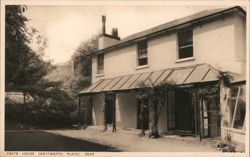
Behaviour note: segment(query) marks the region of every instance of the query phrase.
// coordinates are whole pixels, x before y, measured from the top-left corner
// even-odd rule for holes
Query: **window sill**
[[[195,60],[195,58],[193,57],[187,57],[189,58],[178,59],[175,61],[176,63],[188,61]]]
[[[143,65],[142,66],[138,66],[134,69],[138,70],[141,69],[149,68],[149,65]]]
[[[103,77],[105,75],[103,74],[97,74],[96,77]]]
[[[231,128],[222,126],[221,128],[223,129],[237,133],[245,135],[245,130],[241,129]]]

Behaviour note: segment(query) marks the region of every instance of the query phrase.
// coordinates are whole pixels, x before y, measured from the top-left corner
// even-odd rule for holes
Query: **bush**
[[[71,112],[76,109],[76,105],[72,99],[64,91],[58,90],[57,89],[56,93],[52,92],[54,93],[52,98],[38,98],[33,102],[27,105],[28,110],[25,119],[27,121],[34,125],[45,126],[45,127],[58,126],[67,126],[71,125],[69,116],[70,112]]]
[[[47,97],[35,96],[33,101],[25,104],[16,104],[8,103],[8,101],[6,101],[5,114],[6,121],[8,121],[8,123],[17,122],[15,123],[27,124],[39,127],[58,127],[71,126],[70,117],[70,113],[76,109],[77,108],[77,104],[75,103],[74,99],[69,96],[66,92],[58,88],[53,88],[55,89],[50,90]]]

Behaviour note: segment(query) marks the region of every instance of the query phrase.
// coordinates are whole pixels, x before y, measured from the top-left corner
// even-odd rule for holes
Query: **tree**
[[[84,122],[86,126],[87,118],[88,111],[87,111],[90,106],[88,106],[89,104],[89,98],[87,97],[83,97],[80,99],[78,99],[78,93],[83,89],[89,86],[91,83],[92,58],[92,54],[98,49],[98,36],[93,36],[93,37],[86,41],[82,42],[76,50],[72,57],[73,62],[74,66],[74,74],[71,80],[70,86],[71,92],[70,90],[71,94],[75,99],[75,100],[79,100],[78,105],[79,103],[78,110],[79,122],[80,124],[83,120]]]
[[[90,85],[91,83],[91,79],[92,61],[92,55],[98,48],[98,36],[93,36],[93,37],[86,41],[82,42],[76,50],[73,56],[72,55],[72,59],[74,63],[74,79],[72,79],[72,84],[71,84],[74,91],[74,92],[78,94],[79,91],[84,88]]]
[[[46,47],[47,40],[42,38],[41,36],[38,36],[37,41],[40,46],[36,52],[33,50],[29,44],[34,41],[34,37],[38,32],[35,28],[27,27],[26,22],[29,20],[22,14],[28,9],[24,6],[14,5],[7,5],[6,8],[6,17],[5,21],[6,31],[5,30],[6,38],[6,45],[5,52],[6,56],[5,63],[5,69],[6,73],[5,78],[6,91],[13,91],[11,90],[22,91],[24,94],[24,103],[25,99],[27,93],[35,93],[40,81],[42,80],[53,67],[49,62],[45,62],[42,57],[43,56],[43,52]]]
[[[24,121],[28,121],[30,120],[35,123],[40,122],[48,123],[53,122],[55,125],[66,120],[68,115],[74,108],[73,98],[66,93],[62,88],[62,82],[50,80],[45,77],[55,67],[48,61],[44,61],[43,57],[47,44],[47,39],[37,33],[39,32],[35,28],[29,27],[25,23],[29,20],[22,14],[28,9],[24,6],[14,5],[8,5],[6,8],[6,17],[5,21],[6,31],[6,44],[5,53],[6,58],[5,63],[6,63],[5,68],[6,73],[5,78],[6,91],[18,91],[22,92],[24,96],[23,113],[20,118]],[[35,100],[32,102],[26,102],[26,98],[27,94],[32,95]],[[32,43],[36,43],[36,48],[32,48]]]
[[[139,83],[138,86],[139,88],[136,97],[140,100],[141,104],[140,112],[140,116],[141,122],[140,120],[142,130],[140,135],[143,136],[145,135],[144,128],[144,119],[145,117],[144,112],[147,107],[149,107],[149,109],[152,109],[153,115],[153,126],[152,124],[150,131],[151,129],[150,137],[155,137],[155,138],[159,137],[158,126],[158,122],[162,111],[162,107],[166,104],[167,100],[167,94],[169,91],[174,89],[174,82],[167,82],[169,83],[164,83],[156,85],[152,83],[148,84],[143,83]],[[149,105],[150,106],[145,105],[147,104],[147,100]]]

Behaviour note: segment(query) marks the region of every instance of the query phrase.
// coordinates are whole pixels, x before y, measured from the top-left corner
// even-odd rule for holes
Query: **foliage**
[[[41,35],[38,40],[37,40],[40,46],[38,51],[34,51],[29,44],[33,41],[33,37],[39,32],[34,28],[27,27],[25,23],[29,20],[23,15],[24,10],[25,12],[27,7],[15,5],[7,5],[6,8],[6,18],[5,24],[6,28],[5,32],[6,36],[6,45],[5,52],[6,56],[5,65],[5,69],[6,73],[5,78],[6,90],[9,91],[13,90],[20,91],[27,93],[32,93],[36,91],[35,90],[39,83],[43,78],[53,67],[49,62],[45,62],[42,57],[43,56],[43,52],[46,47],[46,40],[42,40]]]
[[[229,73],[220,71],[218,77],[218,81],[214,83],[206,84],[201,85],[203,86],[197,86],[191,89],[190,90],[191,93],[196,93],[199,98],[199,99],[206,100],[206,102],[210,109],[210,113],[211,112],[215,113],[215,116],[211,118],[216,118],[217,122],[217,128],[219,129],[218,132],[220,132],[221,118],[223,114],[221,113],[220,106],[220,87],[221,85],[225,86],[229,86],[230,85],[233,78]],[[224,121],[223,123],[228,123]]]
[[[93,37],[86,41],[82,42],[76,50],[73,56],[72,55],[72,59],[74,63],[74,78],[72,78],[70,87],[71,87],[73,94],[74,97],[77,97],[80,90],[90,85],[91,83],[92,57],[93,52],[97,51],[98,47],[98,36],[93,36]]]
[[[223,152],[235,152],[236,148],[236,146],[232,141],[231,133],[230,135],[228,132],[224,138],[224,141],[218,143],[217,146],[218,149]]]
[[[161,113],[162,107],[165,102],[167,102],[167,98],[168,98],[166,94],[169,90],[175,90],[173,89],[178,87],[174,86],[174,84],[176,83],[172,82],[168,82],[168,83],[156,85],[152,84],[152,83],[147,85],[141,82],[138,86],[139,88],[137,93],[137,97],[142,103],[141,111],[145,110],[146,106],[146,101],[149,101],[149,106],[152,110],[154,112],[153,115],[153,124],[151,128],[151,135],[155,137],[159,137],[158,130],[158,121]],[[226,86],[227,86],[231,83],[232,77],[230,74],[220,72],[219,78],[218,76],[219,81],[215,83],[209,83],[200,85],[196,85],[192,87],[188,90],[190,93],[195,94],[199,99],[206,100],[207,105],[209,105],[211,112],[212,110],[215,114],[215,115],[217,122],[218,127],[216,128],[220,128],[221,113],[220,110],[220,93],[219,95],[221,83],[222,84]],[[141,124],[143,125],[143,121],[144,115],[140,115],[141,120]],[[141,134],[141,136],[145,134],[143,128]],[[139,113],[143,114],[143,111]],[[195,99],[192,100],[195,101]],[[197,102],[192,102],[195,103]]]
[[[16,104],[6,103],[5,112],[6,119],[9,121],[16,122],[20,122],[20,119],[23,119],[23,122],[31,124],[34,126],[44,127],[57,126],[63,126],[68,125],[70,124],[69,117],[69,113],[76,109],[76,105],[72,102],[74,102],[70,96],[64,91],[59,88],[55,87],[56,88],[51,88],[47,93],[47,97],[38,96],[34,96],[34,101],[29,102],[25,104],[26,106],[26,111],[24,114],[23,109],[24,104]]]
[[[25,24],[28,20],[23,14],[27,9],[27,7],[18,5],[7,5],[6,10],[5,27],[6,25],[5,35],[6,40],[5,53],[5,86],[5,91],[18,91],[24,94],[24,104],[10,104],[6,103],[6,117],[10,120],[15,120],[25,122],[30,122],[34,124],[62,124],[67,121],[69,112],[75,109],[75,105],[72,97],[68,95],[69,94],[62,89],[62,83],[58,81],[52,81],[44,77],[55,67],[48,61],[44,61],[43,57],[47,44],[47,39],[37,33],[39,32],[35,28],[29,27]],[[26,95],[30,94],[34,98],[34,102],[26,102]],[[35,42],[37,49],[32,48],[31,44]]]
[[[136,97],[142,102],[141,106],[141,116],[140,114],[142,129],[141,136],[145,135],[144,130],[143,124],[145,115],[143,115],[146,107],[146,101],[150,102],[149,103],[149,108],[152,109],[153,113],[153,124],[151,127],[151,132],[150,136],[155,138],[159,137],[158,126],[159,117],[160,117],[162,110],[162,108],[167,101],[167,94],[169,90],[173,90],[174,88],[174,82],[167,82],[169,83],[164,83],[156,85],[152,83],[148,84],[143,83],[139,83],[138,86],[139,88]]]
[[[233,80],[233,76],[231,75],[227,72],[220,72],[218,77],[219,81],[219,83],[220,83],[227,87],[228,86],[230,85],[232,80]]]
[[[52,96],[50,98],[38,97],[34,102],[29,104],[28,113],[25,118],[32,123],[38,125],[44,125],[48,126],[61,124],[59,125],[65,125],[69,124],[69,116],[68,118],[69,113],[73,111],[76,107],[73,102],[72,98],[64,91],[61,90],[57,88],[55,88],[50,91]]]

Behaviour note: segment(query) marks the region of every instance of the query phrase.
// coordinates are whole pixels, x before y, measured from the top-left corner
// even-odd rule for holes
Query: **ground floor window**
[[[168,93],[168,97],[167,101],[168,99],[167,108],[167,120],[168,124],[167,125],[169,130],[173,130],[175,127],[175,98],[174,100],[175,96],[173,95],[175,95],[174,91],[169,91]]]
[[[226,104],[225,117],[224,116],[223,126],[231,128],[242,129],[244,129],[245,121],[246,108],[245,97],[245,85],[240,85],[242,86],[234,86],[230,87]]]

